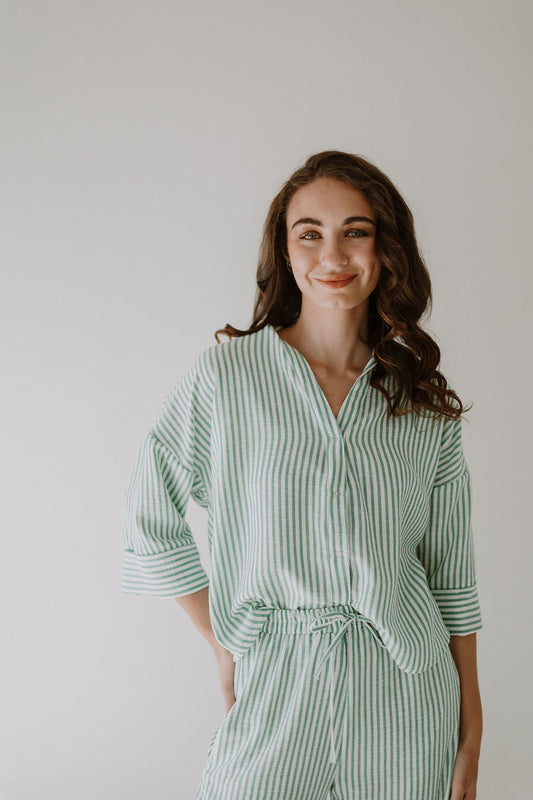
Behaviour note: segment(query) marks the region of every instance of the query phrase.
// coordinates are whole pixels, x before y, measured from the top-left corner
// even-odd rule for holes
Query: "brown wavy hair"
[[[456,419],[471,407],[464,408],[460,399],[437,368],[441,357],[440,348],[430,335],[420,327],[419,321],[426,310],[433,308],[430,276],[416,241],[413,215],[392,181],[372,163],[360,156],[336,150],[328,150],[309,156],[303,165],[290,176],[271,203],[264,226],[256,276],[257,288],[251,326],[245,331],[228,324],[214,333],[219,344],[218,334],[224,333],[231,338],[252,334],[269,324],[284,328],[296,323],[301,309],[301,292],[285,263],[288,257],[286,225],[286,215],[289,204],[296,191],[321,177],[334,178],[363,192],[377,216],[376,237],[376,254],[382,265],[379,282],[368,298],[367,344],[373,347],[376,361],[370,375],[370,384],[386,397],[389,416],[424,412]],[[396,390],[391,396],[386,385],[379,382],[391,375]]]

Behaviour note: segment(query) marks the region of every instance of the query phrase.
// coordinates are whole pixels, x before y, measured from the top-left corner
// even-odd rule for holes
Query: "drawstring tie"
[[[334,704],[333,700],[334,690],[333,670],[334,650],[349,625],[354,623],[366,625],[379,645],[386,648],[374,625],[367,619],[361,616],[355,609],[353,613],[334,611],[327,612],[313,620],[308,630],[312,633],[331,627],[338,621],[342,621],[342,624],[323,654],[315,671],[314,675],[315,679],[319,678],[325,662],[329,655],[329,672],[330,694],[329,704],[330,720],[330,737],[331,743],[329,763],[335,763],[337,759],[334,744]]]

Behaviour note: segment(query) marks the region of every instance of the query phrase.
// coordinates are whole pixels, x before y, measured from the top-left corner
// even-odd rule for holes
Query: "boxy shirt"
[[[259,331],[210,346],[197,355],[169,391],[142,440],[122,498],[122,593],[176,598],[209,587],[210,618],[215,638],[238,659],[251,647],[273,609],[321,608],[349,603],[370,621],[398,667],[407,672],[420,672],[435,664],[452,635],[465,635],[483,628],[476,580],[471,512],[471,478],[462,447],[462,419],[412,413],[388,418],[386,398],[368,382],[376,361],[375,350],[335,416],[309,364],[301,352],[281,339],[276,328],[269,323]],[[185,515],[190,497],[208,512],[209,575],[202,564],[197,544]],[[393,377],[388,372],[380,382],[394,393]]]

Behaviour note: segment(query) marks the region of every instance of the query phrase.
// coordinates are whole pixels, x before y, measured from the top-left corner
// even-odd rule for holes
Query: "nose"
[[[329,269],[335,269],[340,266],[344,266],[348,263],[349,259],[343,244],[336,239],[332,239],[332,240],[325,242],[321,249],[320,258],[321,265]]]

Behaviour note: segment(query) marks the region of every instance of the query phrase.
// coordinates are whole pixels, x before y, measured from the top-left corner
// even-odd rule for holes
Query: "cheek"
[[[380,276],[381,272],[381,264],[377,263],[372,272],[371,282],[372,286],[372,289],[375,289],[379,281]]]
[[[314,254],[311,248],[299,247],[293,247],[293,254],[295,259],[298,263],[305,264],[311,262],[316,256],[316,251]]]
[[[312,254],[308,253],[296,252],[293,259],[291,261],[295,277],[302,281],[309,279],[309,274],[313,272],[316,268],[316,258],[314,258]]]
[[[361,287],[365,286],[365,290],[370,292],[374,290],[378,284],[381,272],[381,265],[379,262],[375,262],[368,267],[364,272],[362,278]]]

